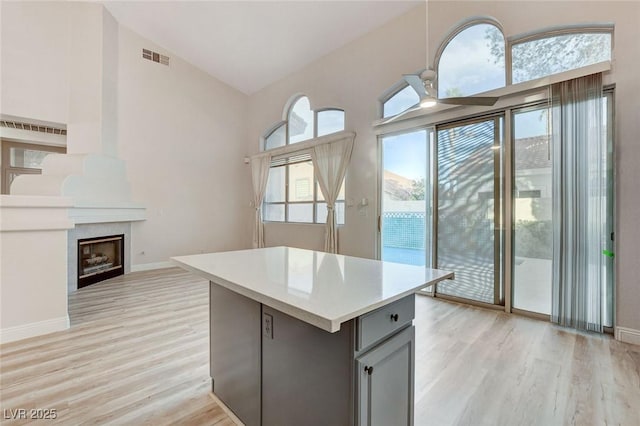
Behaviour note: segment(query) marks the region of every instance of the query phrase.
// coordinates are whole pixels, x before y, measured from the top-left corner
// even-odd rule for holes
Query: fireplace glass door
[[[124,235],[116,235],[112,236],[78,240],[78,289],[86,286],[124,273],[123,263],[124,255],[123,251],[124,247]]]

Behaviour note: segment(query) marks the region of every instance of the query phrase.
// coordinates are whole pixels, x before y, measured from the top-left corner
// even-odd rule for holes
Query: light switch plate
[[[263,337],[270,339],[273,339],[273,317],[272,315],[267,313],[263,313]]]

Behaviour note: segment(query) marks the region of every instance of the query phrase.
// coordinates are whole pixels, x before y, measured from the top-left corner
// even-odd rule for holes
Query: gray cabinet
[[[413,424],[414,343],[414,294],[410,295],[343,323],[339,332],[330,333],[211,282],[210,288],[210,367],[213,392],[248,426],[283,426],[366,425],[397,426]],[[265,328],[264,318],[269,318],[269,327]]]
[[[409,326],[373,348],[356,359],[357,419],[357,425],[368,426],[405,425],[409,426],[413,424],[414,372],[414,354],[415,326]]]

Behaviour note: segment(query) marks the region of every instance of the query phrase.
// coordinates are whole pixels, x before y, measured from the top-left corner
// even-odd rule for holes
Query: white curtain
[[[552,85],[553,116],[553,213],[554,217],[553,248],[552,321],[561,325],[587,330],[602,332],[602,313],[605,259],[602,252],[606,245],[606,155],[602,111],[602,74],[596,74]]]
[[[345,176],[347,167],[350,161],[354,140],[354,135],[349,135],[342,139],[329,143],[314,146],[311,151],[312,160],[314,165],[315,175],[322,193],[327,204],[327,215],[325,241],[324,250],[329,253],[338,253],[338,241],[337,237],[335,205],[341,186]]]
[[[271,156],[268,152],[251,158],[250,162],[251,166],[253,193],[254,192],[253,204],[255,209],[255,220],[253,234],[253,248],[261,248],[265,246],[264,241],[264,226],[262,220],[262,205],[266,189],[271,160]]]

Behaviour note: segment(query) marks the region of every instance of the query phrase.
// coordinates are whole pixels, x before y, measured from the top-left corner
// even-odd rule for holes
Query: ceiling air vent
[[[0,120],[0,127],[12,128],[16,129],[46,133],[61,135],[66,135],[68,130],[46,126],[38,125],[27,123],[12,121],[4,120]]]
[[[142,57],[145,59],[165,65],[169,66],[169,57],[153,51],[146,49],[142,48]]]

